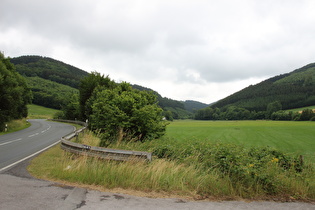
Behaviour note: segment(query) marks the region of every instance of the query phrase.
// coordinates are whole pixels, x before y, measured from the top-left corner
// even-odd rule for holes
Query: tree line
[[[299,121],[315,121],[315,112],[310,109],[305,109],[301,112],[297,112],[287,111],[282,110],[282,104],[278,101],[267,104],[267,109],[263,111],[254,111],[256,110],[251,111],[247,109],[240,107],[234,106],[230,106],[222,108],[221,109],[216,107],[215,108],[209,107],[202,109],[198,110],[194,115],[194,119],[199,120],[262,120],[267,119],[271,120],[292,121],[290,120]]]

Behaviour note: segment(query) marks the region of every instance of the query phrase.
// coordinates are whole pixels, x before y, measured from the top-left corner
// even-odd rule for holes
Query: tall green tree
[[[91,110],[91,106],[86,105],[89,99],[90,99],[96,87],[100,86],[111,89],[115,87],[115,82],[111,80],[108,76],[100,75],[102,74],[95,72],[93,72],[87,76],[80,81],[79,90],[80,91],[79,95],[79,99],[80,115],[82,120],[88,119],[88,117],[90,114]]]
[[[156,97],[153,93],[145,91],[134,90],[128,83],[122,83],[113,89],[100,88],[94,91],[93,95],[90,100],[92,103],[92,113],[90,117],[90,127],[95,130],[103,134],[103,146],[110,142],[117,141],[119,142],[123,140],[138,141],[150,140],[162,136],[165,132],[166,122],[162,120],[163,116],[162,115],[163,110],[158,107]]]
[[[27,116],[27,104],[31,102],[32,95],[30,89],[28,88],[24,78],[16,72],[14,65],[10,61],[9,59],[4,57],[5,56],[0,52],[0,129],[1,131],[4,127],[5,122],[10,121],[8,120],[21,118]]]
[[[78,120],[80,118],[79,105],[79,98],[77,94],[74,94],[70,99],[68,103],[64,106],[63,105],[62,111],[63,109],[63,114],[62,118],[64,118],[70,120]]]

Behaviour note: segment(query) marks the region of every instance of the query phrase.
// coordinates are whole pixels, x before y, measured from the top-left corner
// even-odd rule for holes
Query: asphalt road
[[[3,135],[0,136],[0,172],[6,170],[15,164],[24,159],[31,156],[57,142],[64,136],[70,133],[75,129],[72,125],[65,124],[43,120],[28,120],[32,124],[29,128],[16,132]]]

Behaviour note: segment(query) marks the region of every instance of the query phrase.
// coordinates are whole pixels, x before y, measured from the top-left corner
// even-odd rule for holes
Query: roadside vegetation
[[[7,130],[5,131],[0,132],[0,135],[3,135],[9,133],[15,132],[21,130],[22,130],[30,126],[30,123],[27,122],[25,118],[21,119],[15,120],[12,120],[6,123],[7,127]]]
[[[155,192],[167,195],[187,196],[196,199],[271,199],[285,201],[296,200],[311,201],[315,199],[315,191],[314,154],[314,146],[310,137],[302,135],[306,133],[310,136],[314,136],[313,122],[291,122],[281,123],[270,121],[246,121],[242,122],[224,121],[211,122],[197,121],[175,121],[168,126],[166,136],[156,140],[142,142],[135,142],[111,143],[108,147],[153,152],[154,157],[152,162],[135,161],[127,162],[119,162],[103,160],[70,154],[56,147],[33,160],[29,168],[30,172],[37,177],[63,181],[85,185],[97,186],[106,189],[114,189],[118,188],[142,191],[149,193]],[[88,131],[84,137],[79,139],[79,142],[96,146],[101,141]],[[243,141],[227,140],[232,136],[236,135],[235,130]],[[300,141],[306,138],[305,147],[301,146]],[[265,127],[261,132],[256,132],[259,127]],[[295,137],[285,141],[294,132]],[[295,132],[305,127],[301,132]],[[283,138],[278,138],[282,132]],[[264,137],[258,137],[263,133]]]

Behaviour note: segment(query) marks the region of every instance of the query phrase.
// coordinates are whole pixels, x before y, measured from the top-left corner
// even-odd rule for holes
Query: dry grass
[[[229,183],[222,179],[215,173],[203,173],[198,169],[193,166],[187,166],[163,159],[157,159],[149,163],[144,161],[134,160],[130,162],[126,162],[106,161],[95,158],[90,158],[86,156],[78,156],[67,153],[63,151],[57,146],[56,146],[34,159],[28,169],[35,177],[70,183],[75,183],[80,185],[99,188],[116,191],[120,189],[119,191],[140,192],[146,195],[162,196],[182,196],[196,199],[202,197],[205,190],[214,197],[218,197],[225,194],[221,192],[229,189]],[[56,164],[48,164],[53,162]]]
[[[85,132],[79,134],[78,138],[74,138],[73,140],[78,143],[79,143],[91,146],[99,146],[100,142],[100,138],[99,138],[92,132],[88,130],[83,131]]]

